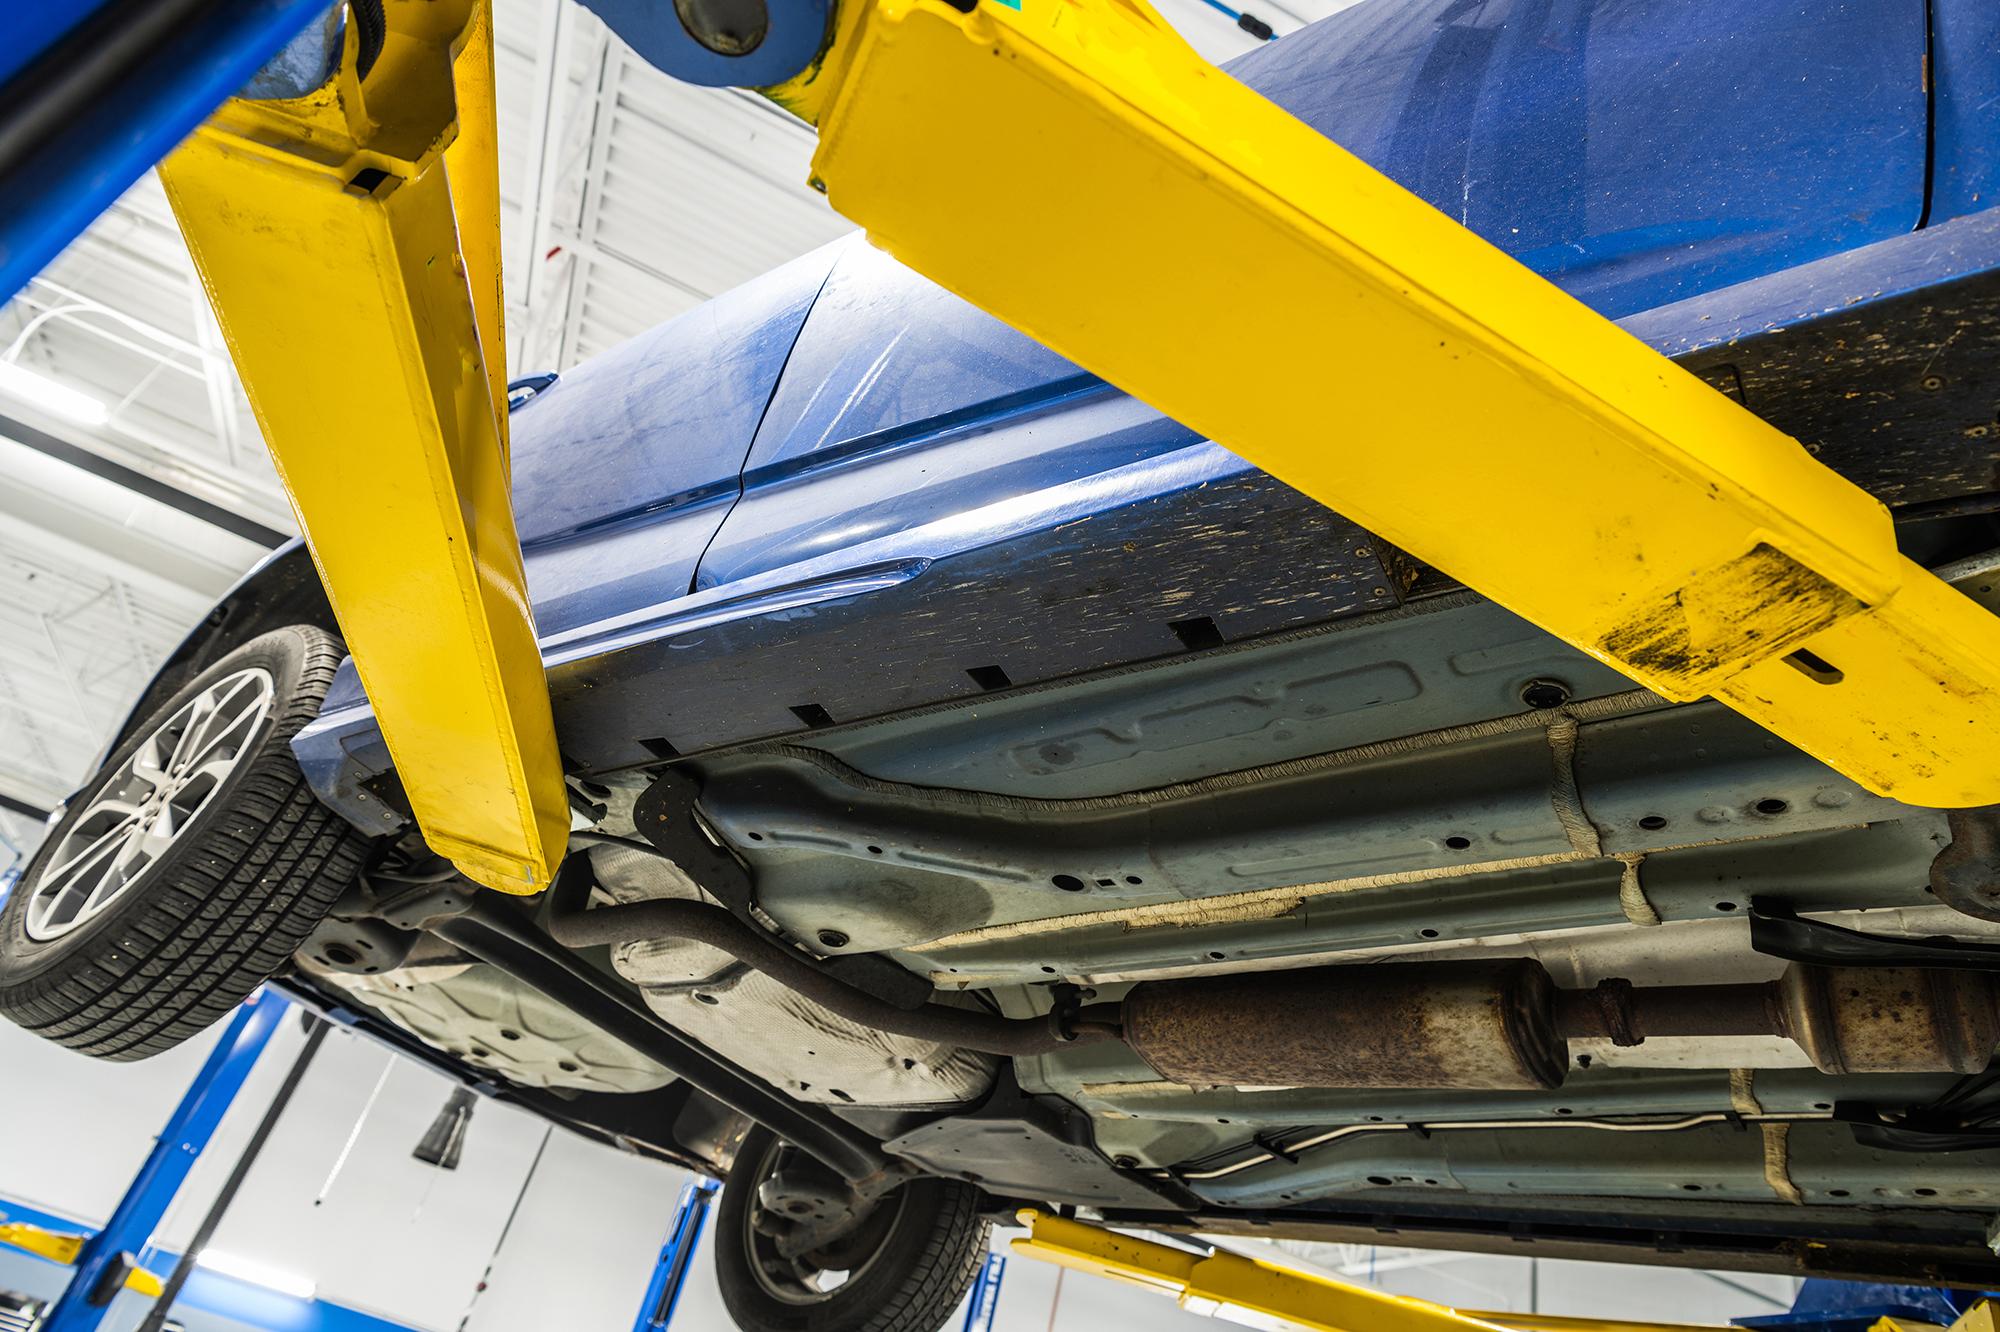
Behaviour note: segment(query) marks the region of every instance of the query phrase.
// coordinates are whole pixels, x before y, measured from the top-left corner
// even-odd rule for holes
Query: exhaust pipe
[[[549,927],[554,939],[571,948],[644,939],[694,939],[722,950],[832,1012],[877,1030],[1018,1057],[1053,1053],[1071,1043],[1122,1037],[1161,1076],[1185,1085],[1413,1089],[1552,1089],[1564,1082],[1574,1038],[1594,1038],[1634,1047],[1650,1037],[1777,1035],[1797,1041],[1815,1066],[1828,1073],[1980,1072],[2000,1041],[2000,982],[1983,973],[1905,968],[1834,968],[1794,963],[1778,981],[1761,984],[1635,988],[1627,980],[1605,980],[1589,991],[1562,991],[1532,958],[1356,965],[1139,983],[1122,1002],[1034,1018],[1013,1018],[932,1003],[903,1006],[858,988],[714,905],[670,898],[586,910],[590,879],[557,880]]]
[[[1341,966],[1139,984],[1123,1001],[1122,1026],[1127,1043],[1163,1078],[1194,1086],[1545,1090],[1561,1085],[1570,1063],[1569,1040],[1591,1037],[1633,1047],[1652,1037],[1776,1035],[1798,1042],[1814,1066],[1827,1073],[1977,1072],[1985,1068],[2000,1040],[2000,1000],[1993,977],[1979,973],[1895,968],[1832,968],[1795,964],[1777,981],[1761,984],[1635,988],[1626,980],[1605,980],[1591,990],[1562,991],[1533,959]]]

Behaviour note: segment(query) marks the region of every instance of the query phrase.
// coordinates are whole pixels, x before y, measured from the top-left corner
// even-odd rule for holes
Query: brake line
[[[1832,1113],[1810,1112],[1739,1114],[1732,1112],[1702,1112],[1671,1120],[1628,1121],[1597,1119],[1476,1120],[1429,1123],[1406,1122],[1353,1124],[1326,1130],[1274,1151],[1264,1148],[1255,1155],[1220,1167],[1197,1172],[1174,1167],[1153,1169],[1150,1173],[1184,1182],[1198,1182],[1222,1178],[1271,1161],[1293,1158],[1304,1152],[1354,1135],[1383,1132],[1417,1132],[1426,1137],[1433,1133],[1453,1130],[1576,1129],[1622,1132],[1658,1132],[1679,1131],[1716,1123],[1783,1123],[1832,1120]]]

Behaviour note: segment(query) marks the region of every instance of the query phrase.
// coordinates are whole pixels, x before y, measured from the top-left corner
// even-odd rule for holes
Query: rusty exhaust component
[[[1934,858],[1929,875],[1932,890],[1940,901],[1969,916],[1990,921],[2000,921],[2000,805],[1948,811],[1951,842]]]
[[[1993,977],[1975,972],[1907,968],[1835,967],[1795,964],[1778,981],[1762,984],[1636,989],[1623,980],[1607,980],[1590,990],[1558,992],[1555,1020],[1565,1038],[1609,1038],[1615,1046],[1635,1046],[1649,1037],[1772,1035],[1788,1037],[1802,1048],[1815,1067],[1827,1073],[1976,1072],[1985,1069],[2000,1039],[2000,1014]]]
[[[1126,1040],[1154,1069],[1170,1080],[1188,1085],[1544,1089],[1561,1085],[1568,1059],[1566,1042],[1554,1023],[1556,989],[1544,968],[1532,959],[1334,967],[1143,983],[1128,993],[1123,1008]]]
[[[1929,969],[1879,968],[1827,968],[1793,965],[1776,985],[1787,1034],[1805,1050],[1815,1066],[1827,1073],[1978,1072],[1986,1068],[2000,1039],[2000,1017],[1996,1017],[1995,982],[1990,974]]]
[[[1127,996],[1123,1011],[1126,1040],[1163,1077],[1188,1085],[1531,1090],[1559,1087],[1568,1068],[1570,1039],[1596,1037],[1624,1047],[1663,1037],[1783,1036],[1797,1042],[1816,1068],[1829,1073],[1974,1072],[1985,1068],[2000,1040],[2000,992],[1993,977],[1979,973],[1891,968],[1830,968],[1794,964],[1779,981],[1759,984],[1638,988],[1623,980],[1607,980],[1587,991],[1559,991],[1539,962],[1518,959],[1336,967],[1138,984]]]
[[[1588,990],[1558,991],[1554,1020],[1565,1038],[1607,1039],[1617,1047],[1639,1046],[1649,1037],[1719,1037],[1788,1034],[1774,983],[1704,986],[1672,986],[1637,990],[1628,980],[1608,979]]]

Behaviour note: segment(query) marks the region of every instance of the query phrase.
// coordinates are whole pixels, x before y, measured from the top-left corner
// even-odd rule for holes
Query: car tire
[[[756,1228],[757,1190],[784,1146],[767,1130],[758,1127],[747,1134],[728,1175],[717,1212],[715,1242],[716,1272],[723,1303],[742,1332],[932,1332],[944,1326],[970,1287],[990,1244],[990,1223],[981,1215],[982,1195],[974,1185],[926,1176],[906,1183],[876,1204],[877,1216],[860,1227],[868,1250],[838,1260],[858,1263],[844,1283],[819,1294],[772,1275],[772,1238]]]
[[[289,749],[293,736],[315,717],[344,653],[338,639],[317,628],[293,625],[252,639],[217,661],[131,730],[56,820],[0,910],[0,1015],[51,1041],[109,1061],[135,1061],[177,1046],[222,1017],[280,968],[358,875],[369,846],[363,835],[315,799]]]

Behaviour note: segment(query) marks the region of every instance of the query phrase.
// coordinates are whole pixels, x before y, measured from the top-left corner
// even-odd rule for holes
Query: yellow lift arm
[[[819,65],[771,95],[818,126],[815,180],[835,207],[902,262],[1402,548],[1674,701],[1715,696],[1872,790],[1920,805],[1954,807],[2000,802],[2000,620],[1899,554],[1886,509],[1779,432],[1195,54],[1142,0],[847,0],[839,33]],[[1214,347],[1256,348],[1255,382]]]
[[[1611,1321],[1460,1311],[1416,1298],[1395,1295],[1218,1249],[1206,1255],[1027,1209],[1017,1215],[1030,1234],[1010,1241],[1013,1252],[1092,1275],[1135,1285],[1172,1298],[1185,1310],[1229,1322],[1323,1332],[1574,1332],[1727,1332],[1731,1330],[1669,1323]]]
[[[812,69],[767,94],[818,127],[813,185],[905,264],[1671,700],[1715,696],[1874,791],[1936,808],[2000,803],[2000,621],[1899,554],[1886,510],[1784,436],[1196,55],[1142,0],[841,0],[835,37]],[[230,102],[162,171],[422,828],[434,847],[489,886],[530,892],[546,881],[565,841],[564,792],[506,487],[487,0],[389,0],[381,63],[363,86],[349,60],[330,87],[296,102]],[[1261,374],[1250,383],[1213,346],[1256,347]]]
[[[18,1249],[64,1266],[74,1266],[88,1236],[58,1232],[24,1222],[0,1222],[0,1246]],[[164,1283],[156,1274],[139,1265],[129,1255],[124,1255],[127,1264],[122,1283],[122,1287],[156,1298],[164,1292]]]
[[[1326,1332],[1733,1332],[1729,1329],[1674,1323],[1457,1310],[1415,1298],[1395,1295],[1218,1249],[1205,1255],[1116,1232],[1102,1227],[1025,1209],[1017,1217],[1030,1233],[1010,1241],[1013,1252],[1099,1277],[1135,1285],[1175,1299],[1183,1309],[1228,1322]],[[1953,1324],[1949,1332],[1996,1332],[1993,1303],[1980,1300]],[[1931,1326],[1883,1317],[1869,1332],[1948,1332]]]
[[[232,100],[161,166],[161,175],[419,823],[430,845],[479,883],[520,894],[544,887],[565,850],[569,819],[546,682],[535,636],[509,490],[490,0],[390,0],[387,35],[365,83],[357,72],[359,25],[348,23],[340,72],[328,86],[295,101]]]

